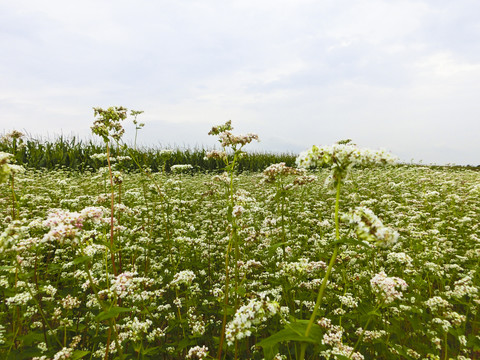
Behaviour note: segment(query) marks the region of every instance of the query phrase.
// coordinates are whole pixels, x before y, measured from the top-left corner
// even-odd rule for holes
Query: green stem
[[[449,333],[445,332],[444,337],[445,349],[444,356],[444,360],[448,360],[448,334]]]
[[[28,284],[27,284],[26,288],[28,292],[32,298],[35,302],[39,311],[39,312],[50,331],[61,348],[63,348],[63,346],[55,334],[55,331],[51,328],[41,307],[40,304],[32,292]]]
[[[229,203],[229,217],[231,220],[232,229],[226,253],[225,259],[226,277],[225,282],[224,311],[220,338],[219,349],[217,355],[217,359],[220,360],[221,358],[225,336],[226,323],[227,319],[227,314],[229,299],[229,258],[232,247],[234,247],[235,259],[234,269],[235,275],[234,279],[235,283],[235,312],[238,304],[238,299],[237,295],[238,289],[238,279],[239,275],[238,266],[239,251],[238,246],[238,240],[236,234],[236,223],[233,218],[234,194],[234,185],[233,183],[234,171],[238,155],[238,153],[235,148],[234,158],[230,164],[227,158],[224,162],[229,171],[230,178],[228,195]]]
[[[114,239],[114,188],[113,177],[110,159],[110,150],[109,145],[110,144],[106,143],[107,155],[107,159],[109,171],[111,190],[111,204],[110,239],[110,243],[111,259],[113,271],[114,275],[117,275],[117,271],[115,263]]]
[[[321,304],[325,289],[338,253],[338,244],[336,244],[331,258],[319,291],[313,312],[311,316],[304,335],[306,337],[308,337],[316,317]],[[340,190],[341,184],[338,180],[336,191],[335,216],[336,240],[338,241],[340,237],[339,232],[339,210]],[[307,345],[306,343],[302,343],[301,348],[300,359],[303,360],[305,356],[306,347]]]
[[[14,176],[12,173],[11,177],[11,181],[12,199],[12,220],[15,220],[19,215],[19,210],[15,211],[16,209],[16,197],[14,189]]]
[[[355,351],[358,347],[360,343],[361,339],[362,340],[365,333],[370,322],[372,318],[372,316],[370,316],[367,321],[364,328],[363,328],[361,333],[355,344],[353,349],[351,351],[348,358],[351,359]]]

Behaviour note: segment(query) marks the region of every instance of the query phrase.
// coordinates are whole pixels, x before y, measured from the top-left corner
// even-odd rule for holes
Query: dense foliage
[[[95,154],[103,154],[105,150],[104,145],[97,141],[91,140],[80,140],[75,137],[68,138],[61,136],[52,141],[21,137],[14,141],[7,134],[0,138],[0,151],[7,152],[13,154],[17,164],[30,168],[51,170],[61,168],[66,168],[77,171],[95,171],[106,165],[106,159],[99,161],[91,156]],[[124,146],[112,146],[112,156],[123,159],[121,165],[123,170],[131,171],[138,169],[137,164],[127,158],[133,155],[142,167],[148,167],[154,172],[165,170],[170,172],[170,167],[175,164],[191,164],[195,172],[222,171],[224,165],[221,161],[213,159],[205,159],[207,150],[198,148],[174,149],[170,152],[166,152],[166,148],[142,147],[127,150]],[[245,154],[238,164],[238,171],[260,172],[272,163],[284,162],[291,166],[295,163],[296,154],[286,153],[253,152]]]
[[[178,161],[174,151],[143,152],[120,145],[127,109],[122,107],[94,108],[96,118],[91,131],[103,139],[103,145],[84,146],[72,142],[72,156],[61,147],[69,142],[58,141],[56,151],[34,150],[15,131],[1,141],[10,153],[0,152],[0,313],[0,359],[60,360],[65,359],[340,359],[459,359],[480,359],[480,172],[467,169],[396,165],[396,158],[386,152],[359,148],[347,140],[306,150],[292,163],[269,163],[266,157],[249,158],[257,165],[249,168],[244,147],[259,137],[255,134],[235,135],[230,121],[212,128],[209,134],[218,138],[222,150],[193,152],[199,161]],[[21,167],[35,157],[46,159],[50,156],[68,160],[69,166]],[[225,172],[203,173],[201,161]],[[137,130],[144,126],[135,121],[139,111],[131,111]],[[262,173],[240,171],[262,168]]]
[[[110,340],[110,352],[116,353],[109,319],[114,319],[124,354],[132,358],[171,359],[183,358],[194,346],[208,347],[211,356],[215,355],[221,328],[225,274],[225,252],[230,231],[224,177],[208,175],[153,175],[152,180],[142,174],[123,175],[121,184],[116,185],[115,216],[115,244],[118,268],[114,275],[110,263],[107,172],[31,171],[16,176],[15,188],[17,215],[12,216],[11,193],[8,183],[2,184],[0,206],[4,220],[1,224],[0,286],[0,358],[19,359],[45,355],[49,360],[62,351],[87,358],[102,359]],[[357,350],[367,359],[479,358],[480,175],[476,172],[463,170],[440,171],[424,167],[353,170],[342,191],[340,211],[345,213],[360,205],[367,207],[401,235],[392,248],[342,244],[319,314],[318,352],[332,350],[337,342],[353,346],[368,321],[368,327]],[[331,252],[335,236],[332,214],[336,196],[323,184],[329,172],[321,171],[316,182],[279,191],[278,184],[262,182],[261,176],[245,174],[235,176],[235,202],[243,208],[237,218],[240,258],[238,270],[241,281],[237,289],[237,312],[241,309],[258,321],[234,323],[234,313],[229,313],[227,327],[245,335],[236,344],[239,358],[263,358],[263,350],[253,345],[282,329],[292,319],[308,319]],[[382,272],[405,281],[408,286],[401,297],[386,306],[378,307],[378,297],[370,281]],[[294,359],[296,350],[293,343],[283,342],[275,350]],[[346,220],[340,226],[342,236],[359,239]],[[267,304],[278,304],[278,311],[267,316]],[[95,297],[94,288],[109,309],[102,309]],[[234,344],[225,349],[228,358],[233,357]],[[296,175],[288,175],[284,184],[289,185]],[[70,226],[73,220],[82,222],[82,226]],[[308,347],[307,356],[315,350]],[[88,271],[95,285],[91,286]]]

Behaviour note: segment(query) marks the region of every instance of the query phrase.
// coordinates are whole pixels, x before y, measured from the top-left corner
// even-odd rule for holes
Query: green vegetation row
[[[33,169],[48,169],[67,168],[77,171],[96,170],[107,165],[106,160],[92,159],[92,155],[105,153],[105,145],[91,140],[82,140],[75,137],[68,138],[61,136],[52,141],[39,140],[32,138],[25,139],[21,137],[15,138],[8,136],[2,136],[0,143],[0,151],[12,153],[17,164]],[[171,167],[176,164],[191,164],[193,172],[211,172],[222,171],[225,165],[220,159],[205,159],[207,150],[198,148],[190,149],[173,149],[170,154],[165,149],[143,147],[136,150],[125,147],[113,146],[111,156],[123,158],[127,156],[135,158],[142,167],[150,168],[152,172],[165,171],[169,172]],[[246,171],[255,172],[262,171],[272,163],[284,162],[289,166],[294,166],[296,155],[291,153],[250,152],[245,154],[238,162],[238,172]],[[126,171],[133,171],[139,168],[133,160],[123,159],[116,167]]]

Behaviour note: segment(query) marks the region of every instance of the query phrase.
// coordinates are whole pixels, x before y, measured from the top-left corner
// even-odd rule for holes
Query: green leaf
[[[142,354],[145,355],[154,355],[159,353],[160,349],[160,347],[153,347],[151,348],[150,348],[142,350]]]
[[[80,350],[75,350],[72,355],[72,358],[70,359],[75,360],[80,359],[84,357],[90,353],[90,351]]]
[[[334,354],[332,352],[332,355],[334,355],[337,359],[342,360],[350,360],[350,358],[344,355],[340,354]]]
[[[112,307],[108,310],[100,313],[96,316],[96,321],[101,321],[112,318],[117,316],[121,313],[128,312],[132,311],[134,309],[121,307],[114,307],[116,306]]]
[[[87,262],[91,259],[90,258],[89,256],[83,256],[79,257],[73,260],[73,264],[77,265],[83,263]]]
[[[383,315],[376,310],[373,310],[367,313],[368,316],[374,316],[372,315],[380,317]]]
[[[287,245],[287,242],[280,242],[282,243],[277,243],[273,245],[270,246],[268,250],[269,255],[270,255],[274,254],[277,248],[281,246]]]
[[[246,293],[246,288],[243,286],[239,286],[236,291],[236,293],[242,297],[244,297]]]
[[[263,347],[265,358],[268,359],[272,359],[274,355],[273,349],[276,348],[279,343],[291,341],[304,342],[315,344],[320,344],[323,335],[323,331],[321,327],[315,324],[312,327],[308,336],[304,336],[308,325],[309,320],[297,320],[296,322],[292,322],[285,325],[285,328],[258,343],[257,345]]]
[[[344,239],[340,239],[332,243],[335,245],[348,244],[356,245],[364,247],[370,248],[370,246],[369,244],[362,241],[350,238],[342,238]]]
[[[44,334],[41,332],[32,332],[25,335],[19,337],[19,338],[23,343],[24,345],[28,346],[34,344],[32,343],[37,343],[43,341],[44,339]]]

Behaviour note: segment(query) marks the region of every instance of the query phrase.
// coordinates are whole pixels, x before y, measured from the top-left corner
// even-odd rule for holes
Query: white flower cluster
[[[127,109],[123,107],[113,106],[115,107],[110,107],[106,110],[98,107],[94,108],[94,116],[99,116],[95,120],[93,126],[90,127],[93,133],[103,138],[103,139],[107,144],[109,141],[109,137],[111,137],[118,142],[124,134],[124,130],[120,122],[127,118]]]
[[[259,141],[258,135],[250,133],[245,135],[233,135],[230,131],[234,129],[231,125],[231,119],[225,123],[225,124],[213,127],[208,134],[211,135],[217,135],[221,144],[223,148],[231,147],[235,150],[238,144],[240,148],[249,143],[255,140]]]
[[[56,240],[63,244],[66,239],[71,239],[75,244],[78,234],[83,227],[85,221],[89,220],[95,223],[101,222],[105,213],[105,209],[101,207],[88,207],[79,212],[71,212],[67,210],[61,210],[61,209],[51,212],[43,223],[44,227],[45,226],[51,229],[45,236],[45,240]]]
[[[297,157],[296,162],[297,166],[303,168],[308,168],[330,166],[333,168],[340,168],[345,170],[354,166],[362,166],[396,164],[397,158],[388,153],[384,150],[361,149],[354,145],[350,144],[336,144],[319,147],[315,146],[303,152]]]
[[[456,299],[461,298],[465,296],[474,297],[478,295],[479,291],[478,287],[477,287],[473,284],[473,280],[471,276],[465,276],[465,277],[459,280],[454,283],[454,290],[452,291],[448,291],[446,294],[451,297],[458,298]]]
[[[405,291],[408,286],[404,280],[397,277],[388,277],[384,271],[382,271],[375,275],[370,281],[371,286],[373,291],[385,304],[391,304],[395,299],[400,299],[404,296],[401,291]]]
[[[294,262],[283,262],[279,264],[281,271],[293,281],[294,281],[295,277],[302,274],[311,273],[315,272],[321,269],[325,269],[327,266],[325,262],[321,261],[310,261],[306,258],[301,258]]]
[[[267,167],[263,172],[263,182],[269,183],[273,183],[279,177],[291,175],[296,175],[303,174],[303,171],[287,166],[284,162],[280,162],[282,163],[273,164]]]
[[[107,154],[105,153],[98,153],[90,155],[90,158],[94,160],[101,161],[106,161],[107,159]],[[112,162],[112,159],[111,160]]]
[[[259,140],[258,136],[259,135],[250,133],[243,135],[234,135],[229,131],[224,131],[219,134],[219,139],[222,146],[223,147],[234,146],[238,144],[242,146],[248,144],[254,140]]]
[[[168,157],[172,155],[174,151],[171,149],[162,149],[158,151],[158,154],[161,156]]]
[[[358,238],[369,242],[373,242],[383,247],[389,247],[397,242],[399,235],[396,231],[383,225],[382,221],[373,213],[373,211],[363,206],[361,206],[343,216],[343,219],[347,221],[351,224],[355,225]]]
[[[24,293],[19,293],[13,296],[6,299],[6,304],[9,305],[16,305],[20,306],[25,305],[32,299],[32,297],[29,292],[22,292]]]
[[[438,296],[435,296],[425,301],[425,305],[429,307],[431,311],[436,312],[440,309],[446,309],[451,308],[452,305],[449,302],[442,298]]]
[[[10,164],[10,160],[13,155],[8,153],[2,152],[0,152],[0,183],[2,183],[6,181],[10,176],[10,175],[14,175],[16,173],[20,173],[26,171],[23,167],[18,165]]]
[[[73,355],[75,348],[77,347],[81,340],[81,336],[75,336],[72,340],[72,342],[69,347],[64,347],[59,351],[55,354],[53,358],[50,358],[53,360],[62,360],[71,359]],[[37,357],[33,357],[32,360],[51,360],[48,358],[44,355],[45,356]]]
[[[143,338],[145,335],[150,333],[150,329],[153,323],[151,319],[146,319],[143,321],[139,320],[136,316],[132,319],[128,320],[125,324],[121,326],[124,331],[119,334],[119,339],[122,341],[129,339],[137,341]]]
[[[63,308],[67,310],[79,307],[81,305],[81,301],[76,297],[73,297],[69,294],[67,294],[67,296],[63,298],[60,302],[61,302]]]
[[[188,164],[177,164],[170,167],[171,171],[175,173],[179,173],[186,172],[192,169],[193,167],[192,165]]]
[[[356,335],[359,336],[363,333],[363,337],[362,340],[366,342],[370,342],[374,340],[378,339],[382,337],[385,337],[389,334],[384,330],[364,330],[364,329],[360,327],[355,332]]]
[[[334,355],[342,355],[349,358],[357,360],[362,360],[364,359],[363,355],[358,352],[352,353],[353,348],[347,345],[343,344],[342,340],[344,329],[340,326],[336,325],[332,325],[331,320],[327,318],[322,318],[317,322],[320,326],[326,329],[322,339],[322,344],[332,346],[332,348],[321,352],[320,356],[321,355],[328,359],[332,358],[336,359],[337,357]]]
[[[111,285],[110,290],[118,296],[118,297],[123,298],[132,292],[135,288],[136,283],[134,279],[137,273],[129,272],[124,272],[117,275],[112,281]]]
[[[206,358],[208,355],[208,347],[204,346],[197,346],[190,348],[186,356],[187,359],[197,359],[201,360]]]
[[[178,288],[180,284],[190,285],[196,277],[195,273],[193,271],[189,270],[185,270],[179,272],[175,274],[173,279],[170,283],[170,286]]]
[[[237,310],[232,321],[227,324],[225,333],[228,344],[232,345],[235,340],[239,340],[244,338],[250,336],[255,328],[255,326],[260,324],[276,314],[280,308],[279,304],[275,301],[261,300],[251,299],[248,304],[244,305]]]
[[[227,158],[227,153],[224,151],[212,150],[207,152],[204,158],[205,160],[210,159],[218,159],[223,160]]]
[[[413,259],[407,254],[403,252],[390,252],[387,256],[387,262],[394,263],[403,264],[401,265],[411,266],[412,264]]]
[[[354,308],[358,307],[358,299],[354,298],[352,294],[350,293],[346,293],[344,296],[340,295],[338,296],[341,303],[345,306],[349,308]]]

